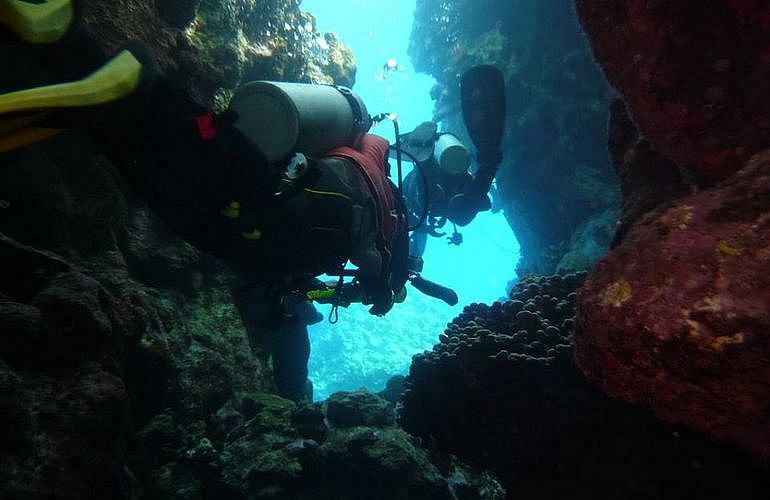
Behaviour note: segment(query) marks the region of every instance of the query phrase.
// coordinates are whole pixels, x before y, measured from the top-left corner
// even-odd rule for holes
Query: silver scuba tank
[[[440,170],[449,175],[458,175],[467,171],[471,163],[471,158],[469,152],[455,135],[448,133],[442,133],[438,137],[434,145],[434,159]]]
[[[299,152],[309,156],[320,155],[333,148],[353,144],[359,136],[367,132],[372,124],[364,102],[347,87],[329,85],[263,81],[254,81],[240,87],[234,92],[229,108],[238,114],[233,126],[244,134],[272,163],[284,160],[292,153]]]

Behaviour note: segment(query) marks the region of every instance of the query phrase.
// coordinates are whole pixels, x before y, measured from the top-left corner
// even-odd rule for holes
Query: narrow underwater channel
[[[309,376],[314,386],[314,399],[323,400],[333,392],[366,387],[373,391],[381,391],[390,376],[406,373],[413,355],[432,347],[449,321],[460,313],[465,305],[475,302],[490,303],[505,296],[507,283],[516,278],[515,270],[519,257],[519,245],[502,212],[481,212],[469,226],[457,229],[463,234],[463,243],[458,246],[448,244],[445,238],[430,238],[424,255],[425,265],[423,274],[426,278],[452,288],[458,293],[460,303],[453,307],[419,293],[409,284],[407,299],[382,318],[371,316],[367,311],[368,307],[355,304],[341,310],[338,323],[330,324],[327,320],[309,327],[311,346]],[[315,15],[320,33],[332,32],[353,49],[357,65],[355,90],[364,100],[370,113],[393,112],[397,114],[401,132],[407,132],[433,117],[433,102],[429,94],[436,81],[431,76],[416,72],[407,53],[415,8],[415,0],[347,0],[343,1],[303,0],[301,8]],[[394,135],[390,122],[375,127],[372,131],[393,141]],[[382,73],[389,60],[396,63],[397,68],[390,76]],[[319,306],[319,310],[327,317],[331,306]],[[412,166],[405,163],[404,176]]]

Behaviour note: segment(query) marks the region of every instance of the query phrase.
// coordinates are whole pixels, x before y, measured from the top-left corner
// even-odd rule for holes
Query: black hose
[[[397,186],[399,194],[403,199],[402,159],[402,154],[407,156],[414,164],[420,175],[423,182],[423,186],[425,201],[421,215],[417,223],[413,226],[408,227],[409,233],[420,227],[426,220],[428,212],[430,194],[427,177],[423,169],[420,164],[413,155],[406,151],[402,150],[400,143],[400,129],[397,121],[390,113],[381,113],[371,118],[373,123],[378,123],[385,119],[391,119],[394,125],[394,129],[396,145],[389,148],[396,150],[397,170]]]
[[[397,162],[400,153],[408,157],[412,161],[419,173],[422,180],[425,201],[421,215],[418,221],[414,226],[410,226],[407,230],[411,232],[420,227],[425,221],[428,215],[429,199],[430,197],[427,177],[423,168],[413,155],[406,151],[401,150],[400,148],[391,146],[391,148],[397,151]]]
[[[399,193],[403,198],[402,164],[401,155],[402,153],[400,145],[400,134],[398,122],[396,119],[393,119],[394,131],[396,143],[397,169],[398,189]]]

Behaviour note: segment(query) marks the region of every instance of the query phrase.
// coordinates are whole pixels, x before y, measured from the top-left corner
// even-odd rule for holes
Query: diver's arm
[[[480,150],[478,156],[479,168],[471,181],[467,183],[462,193],[456,195],[449,200],[448,207],[448,218],[459,226],[464,226],[471,222],[479,212],[491,209],[491,203],[487,194],[496,175],[498,166],[502,158],[502,152],[498,149],[492,149],[483,153]]]
[[[490,189],[500,163],[502,159],[502,153],[498,148],[484,152],[479,150],[478,157],[479,168],[475,175],[471,184],[467,186],[464,192],[465,196],[472,200],[483,201]]]

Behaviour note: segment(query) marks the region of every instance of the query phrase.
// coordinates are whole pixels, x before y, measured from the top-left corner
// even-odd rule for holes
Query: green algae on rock
[[[160,67],[174,82],[202,104],[224,106],[223,96],[245,82],[260,79],[268,79],[320,83],[334,83],[352,87],[355,80],[355,60],[351,50],[332,35],[318,33],[313,15],[301,10],[294,0],[266,1],[244,0],[202,0],[198,3],[167,0],[159,10],[148,0],[106,0],[98,2],[84,2],[84,20],[88,31],[109,54],[133,40],[141,41],[156,58]]]

